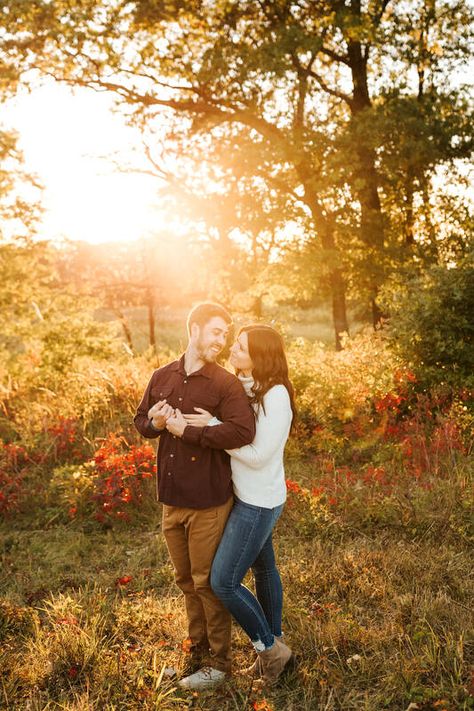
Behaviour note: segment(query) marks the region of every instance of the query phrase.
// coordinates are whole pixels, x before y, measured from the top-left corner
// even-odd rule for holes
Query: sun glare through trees
[[[13,0],[0,6],[0,558],[0,708],[22,711],[66,710],[337,711],[468,711],[474,708],[473,582],[474,438],[473,43],[472,2],[465,0],[220,0],[215,2],[139,0]],[[277,629],[259,637],[257,664],[244,625],[233,624],[233,677],[223,677],[221,668],[200,675],[223,685],[198,691],[179,684],[202,660],[187,626],[186,612],[161,529],[163,476],[172,476],[174,445],[188,463],[182,489],[194,491],[192,513],[206,489],[204,462],[215,456],[238,491],[237,458],[259,451],[262,440],[278,449],[281,500],[287,500],[272,536],[283,588],[283,642]],[[190,308],[202,301],[214,301],[231,312],[235,327],[266,323],[265,337],[285,346],[298,415],[287,443],[274,435],[286,409],[261,416],[258,401],[290,388],[268,339],[264,359],[254,331],[245,331],[232,351],[223,341],[223,325],[185,324]],[[234,411],[227,413],[210,373],[219,373],[235,391],[257,435],[242,449],[218,439],[237,427]],[[185,420],[180,419],[177,379],[210,378]],[[258,461],[248,481],[255,490],[272,467]],[[134,416],[153,372],[145,413],[139,411],[143,429],[135,430]],[[156,457],[157,441],[172,442],[165,470]],[[251,405],[233,374],[236,361],[246,375]],[[196,407],[217,417],[195,425]],[[285,666],[275,685],[270,673],[285,656]],[[201,595],[211,579],[206,572],[194,592]],[[214,355],[230,374],[211,364]]]

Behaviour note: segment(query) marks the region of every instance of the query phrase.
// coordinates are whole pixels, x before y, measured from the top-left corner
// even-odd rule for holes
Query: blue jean
[[[271,647],[274,641],[274,636],[282,636],[281,623],[283,596],[281,580],[276,565],[272,541],[272,531],[283,509],[283,504],[272,509],[251,505],[236,499],[214,559],[211,571],[211,588],[254,643],[262,643],[267,648]],[[244,576],[251,567],[255,579],[256,597],[242,583]]]

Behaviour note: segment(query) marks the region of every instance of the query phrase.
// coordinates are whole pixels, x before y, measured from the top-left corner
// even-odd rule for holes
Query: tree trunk
[[[424,249],[425,258],[427,263],[434,264],[438,263],[439,259],[439,254],[436,230],[432,220],[432,214],[433,208],[430,201],[430,187],[428,178],[425,174],[421,174],[419,179],[422,196],[423,214],[426,226],[426,230],[429,238],[428,244]]]
[[[252,307],[252,311],[256,319],[261,319],[263,315],[263,297],[268,292],[263,292],[262,294],[255,296]]]
[[[361,237],[366,246],[367,253],[369,296],[371,301],[373,325],[377,327],[380,323],[383,314],[377,304],[378,293],[384,278],[384,232],[382,211],[377,186],[378,180],[375,165],[375,152],[362,146],[357,150],[358,156],[359,169],[355,176],[358,187],[357,193],[361,211]]]
[[[361,239],[366,245],[368,257],[368,271],[369,293],[372,309],[372,315],[374,327],[379,326],[383,315],[377,304],[377,296],[384,277],[384,245],[385,241],[383,217],[378,188],[378,179],[376,167],[376,153],[371,147],[363,144],[359,137],[356,150],[358,158],[358,167],[354,174],[355,191],[360,205],[361,213]],[[367,66],[367,60],[363,53],[360,42],[348,42],[348,54],[352,76],[353,88],[353,99],[351,103],[351,112],[354,119],[372,106],[368,89]]]
[[[409,250],[413,247],[415,241],[414,238],[414,212],[413,208],[414,194],[414,178],[410,167],[407,172],[407,176],[405,184],[405,209],[404,240],[405,247]]]
[[[349,333],[349,328],[347,318],[347,314],[345,292],[345,285],[341,269],[336,268],[331,271],[330,276],[330,280],[332,296],[332,311],[335,334],[335,346],[337,351],[342,350],[342,342],[341,338],[343,333]]]
[[[342,269],[340,265],[341,261],[340,253],[336,245],[333,220],[327,217],[319,201],[317,194],[311,184],[310,172],[303,162],[298,165],[298,171],[303,183],[305,191],[304,199],[311,211],[322,246],[327,253],[327,262],[329,266],[329,282],[331,290],[333,323],[335,335],[335,346],[337,351],[342,350],[342,344],[341,337],[343,333],[349,333],[349,326],[347,316],[346,299],[345,295],[346,287]]]
[[[151,288],[147,288],[146,295],[146,303],[148,316],[149,338],[149,344],[152,349],[156,353],[155,323],[155,301],[153,293]]]
[[[120,309],[114,309],[115,312],[121,324],[124,334],[126,342],[131,352],[134,353],[134,348],[133,344],[132,335],[128,323],[124,314]]]

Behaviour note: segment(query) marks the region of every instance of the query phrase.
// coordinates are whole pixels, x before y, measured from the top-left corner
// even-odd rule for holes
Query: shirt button
[[[168,472],[168,476],[171,476],[172,475],[171,472]]]
[[[171,452],[170,457],[173,458],[174,456],[173,452],[172,454]]]
[[[178,400],[181,401],[184,399],[181,397],[179,397]]]
[[[185,383],[183,384],[187,384],[188,381],[186,380],[182,381]]]

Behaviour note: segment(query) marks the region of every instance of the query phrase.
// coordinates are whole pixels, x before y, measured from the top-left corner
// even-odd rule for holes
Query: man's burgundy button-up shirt
[[[134,421],[136,428],[146,438],[160,438],[157,456],[158,482],[158,500],[168,505],[200,509],[224,504],[232,494],[230,457],[224,450],[240,447],[253,441],[255,434],[255,417],[247,396],[237,378],[222,367],[214,363],[207,363],[199,370],[187,376],[184,366],[184,354],[181,359],[154,371],[138,408]],[[148,415],[149,409],[160,400],[165,400],[174,408],[178,408],[185,414],[195,414],[195,407],[204,408],[219,419],[222,424],[203,427],[187,426],[181,438],[171,434],[166,430],[158,431],[152,425]]]

